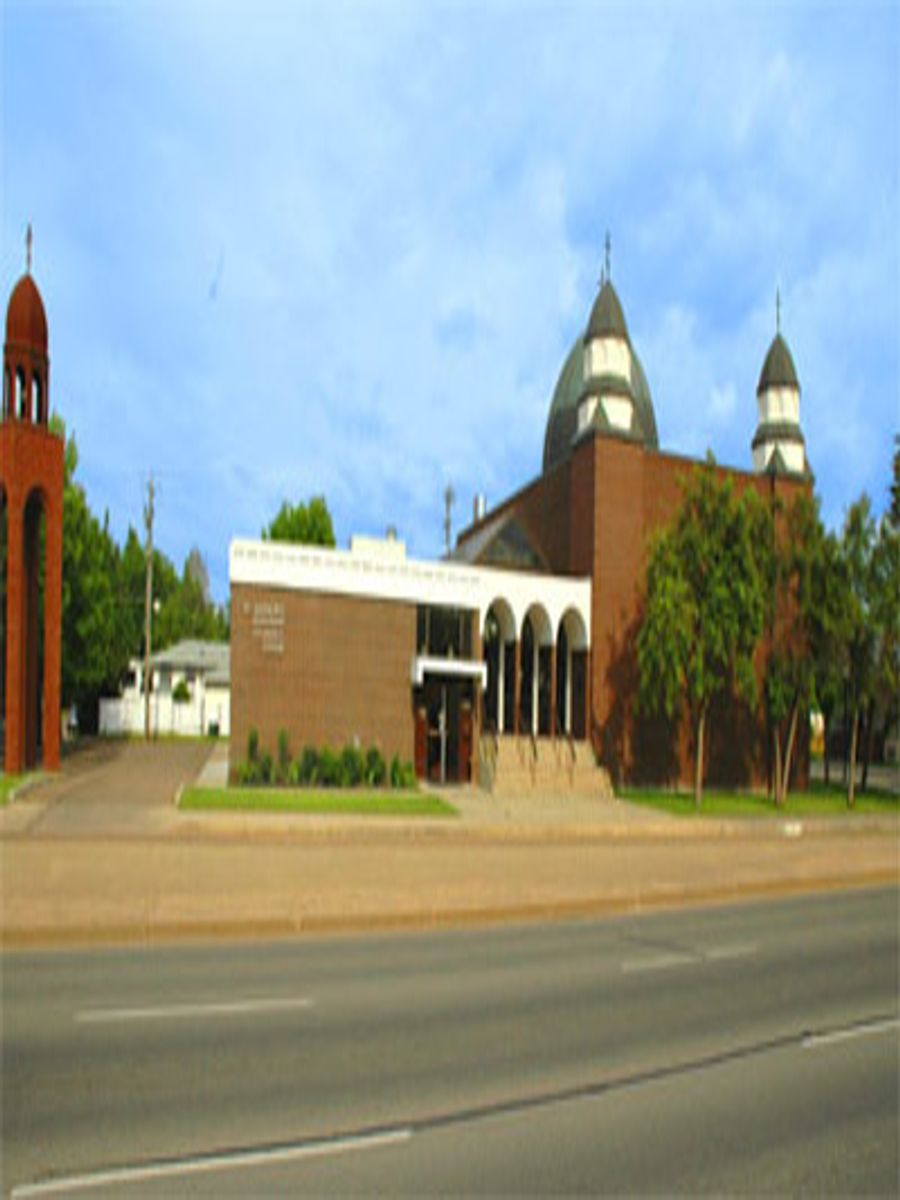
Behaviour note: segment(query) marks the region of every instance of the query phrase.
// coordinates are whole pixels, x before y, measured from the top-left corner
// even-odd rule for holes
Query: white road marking
[[[724,961],[751,956],[757,952],[758,947],[754,944],[738,944],[721,946],[694,952],[676,952],[664,953],[626,961],[622,963],[621,969],[623,973],[649,972],[674,968],[687,965],[700,965],[710,962]]]
[[[712,961],[724,961],[746,957],[756,954],[758,947],[754,944],[739,945],[715,947],[708,950],[703,954],[706,959]]]
[[[632,973],[670,969],[674,967],[698,963],[699,959],[695,955],[680,953],[668,953],[644,958],[624,961],[621,968],[623,973]]]
[[[84,1010],[75,1015],[75,1023],[86,1024],[181,1019],[200,1017],[214,1017],[238,1015],[253,1015],[307,1009],[313,1004],[312,999],[305,997],[289,998],[265,998],[209,1003],[189,1003],[165,1006],[130,1008]]]
[[[849,1026],[845,1028],[821,1034],[813,1034],[805,1036],[802,1043],[803,1049],[810,1049],[833,1044],[852,1039],[882,1033],[894,1029],[900,1029],[900,1017]]]
[[[377,1133],[266,1149],[241,1151],[189,1158],[154,1164],[128,1166],[36,1182],[14,1187],[11,1193],[12,1200],[29,1197],[73,1194],[84,1190],[124,1186],[157,1180],[173,1179],[198,1174],[269,1166],[315,1158],[343,1155],[408,1142],[414,1134],[410,1128],[397,1128]]]

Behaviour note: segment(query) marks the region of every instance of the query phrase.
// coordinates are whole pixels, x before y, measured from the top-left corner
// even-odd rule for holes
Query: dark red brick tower
[[[14,774],[33,767],[42,759],[45,769],[58,769],[60,749],[61,615],[64,444],[49,428],[49,370],[47,322],[42,298],[31,276],[31,229],[27,239],[27,269],[12,291],[7,310],[3,368],[3,404],[0,425],[0,498],[6,514],[5,727],[4,771]],[[43,654],[41,656],[40,582],[43,567]],[[44,563],[40,562],[43,539]]]

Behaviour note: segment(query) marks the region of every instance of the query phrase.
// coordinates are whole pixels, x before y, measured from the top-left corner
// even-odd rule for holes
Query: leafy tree
[[[193,547],[189,553],[185,563],[184,571],[194,584],[199,587],[203,602],[207,606],[210,602],[210,585],[208,569],[199,548]]]
[[[90,510],[83,487],[75,479],[79,457],[74,436],[67,437],[61,417],[51,416],[51,429],[65,440],[62,608],[62,705],[76,704],[81,731],[95,731],[97,726],[99,696],[117,693],[131,656],[143,652],[146,554],[136,531],[130,527],[121,552],[109,530],[108,515],[102,525]],[[204,595],[205,565],[196,549],[189,555],[181,579],[165,554],[154,550],[154,596],[160,607],[154,620],[153,647],[159,649],[186,636],[222,640],[228,637],[227,616]]]
[[[307,505],[301,502],[292,506],[286,499],[282,504],[276,516],[262,532],[263,539],[334,547],[335,541],[332,520],[324,498],[320,496],[311,498]]]
[[[815,690],[815,673],[812,649],[818,627],[820,598],[817,583],[820,577],[824,538],[817,501],[806,492],[797,496],[787,510],[766,508],[767,524],[764,535],[756,538],[757,554],[766,582],[769,599],[768,628],[768,655],[765,678],[766,701],[773,741],[773,791],[776,804],[780,807],[786,802],[800,718],[807,716]]]
[[[76,704],[80,728],[84,731],[96,731],[99,696],[117,689],[127,665],[129,651],[118,588],[120,553],[108,530],[108,520],[101,525],[90,511],[83,488],[74,479],[78,458],[74,436],[66,442],[63,520],[62,643],[61,697],[63,705]],[[57,418],[54,423],[56,432],[64,434],[62,422]]]
[[[873,617],[873,558],[876,534],[876,528],[869,498],[865,494],[848,509],[843,532],[842,551],[847,576],[848,596],[845,629],[846,659],[848,671],[848,702],[851,730],[848,766],[848,807],[855,805],[856,772],[860,719],[869,709],[875,686],[876,632]]]
[[[869,585],[870,617],[873,633],[873,651],[872,676],[862,786],[866,787],[876,725],[880,716],[887,726],[896,720],[900,695],[900,528],[895,524],[890,510],[880,522],[872,554]]]
[[[839,540],[832,532],[824,533],[813,564],[812,583],[810,646],[814,699],[823,717],[825,754],[824,759],[825,783],[829,783],[829,762],[828,749],[833,718],[842,699],[847,666],[847,631],[849,620],[850,593],[847,578],[847,571]]]
[[[695,777],[694,800],[698,808],[702,799],[705,735],[710,705],[715,696],[734,686],[749,703],[755,700],[756,686],[753,658],[764,624],[764,587],[752,539],[759,520],[756,497],[750,491],[737,500],[729,479],[718,481],[711,461],[690,477],[672,525],[655,536],[651,544],[647,574],[644,619],[637,639],[641,705],[651,711],[663,711],[672,720],[686,704],[694,734]]]
[[[159,602],[159,610],[154,619],[152,639],[154,648],[161,649],[178,641],[188,638],[207,640],[226,640],[228,633],[224,612],[205,598],[202,580],[197,571],[196,564],[198,557],[205,574],[205,566],[197,551],[192,551],[187,558],[180,579],[169,560],[154,551],[154,596]]]

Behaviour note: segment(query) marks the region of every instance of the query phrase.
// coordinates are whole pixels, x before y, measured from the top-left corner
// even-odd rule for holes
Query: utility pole
[[[154,481],[151,473],[148,485],[148,499],[143,511],[146,531],[146,575],[145,598],[145,643],[144,668],[145,739],[149,740],[151,733],[150,708],[150,668],[151,646],[152,595],[153,577],[153,531],[154,509]]]

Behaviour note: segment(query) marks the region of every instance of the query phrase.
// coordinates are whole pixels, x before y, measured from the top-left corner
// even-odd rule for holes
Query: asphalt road
[[[4,1189],[14,1195],[340,1193],[869,1192],[896,1193],[898,1177],[898,892],[887,889],[610,920],[475,932],[193,948],[7,955],[2,958],[2,1156]]]

